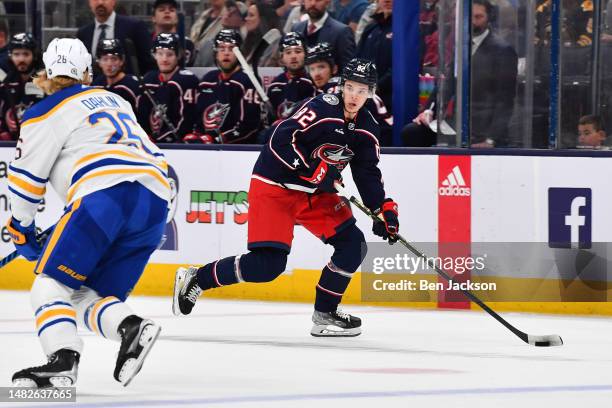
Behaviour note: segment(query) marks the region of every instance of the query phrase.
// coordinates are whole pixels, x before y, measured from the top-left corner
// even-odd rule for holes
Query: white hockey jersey
[[[20,137],[17,145],[15,160],[10,163],[8,180],[12,213],[14,217],[26,226],[33,221],[38,205],[45,193],[48,180],[67,205],[81,197],[126,181],[137,181],[165,200],[170,201],[170,186],[167,176],[167,165],[164,155],[141,128],[129,103],[114,93],[81,85],[73,85],[47,97],[26,111],[22,120]]]

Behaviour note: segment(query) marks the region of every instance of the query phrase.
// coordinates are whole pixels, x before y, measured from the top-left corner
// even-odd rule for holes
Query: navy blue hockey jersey
[[[317,187],[299,177],[298,170],[308,168],[314,159],[319,158],[342,170],[350,163],[352,175],[365,205],[374,210],[379,208],[385,197],[383,182],[378,166],[380,151],[378,140],[379,126],[368,109],[362,108],[352,122],[344,119],[343,101],[339,95],[329,94],[322,94],[311,99],[289,118],[276,125],[268,142],[264,147],[254,167],[252,177],[264,182],[310,193],[314,193]]]
[[[137,77],[127,74],[121,80],[109,86],[104,75],[98,75],[91,85],[93,87],[104,89],[110,92],[117,94],[130,103],[135,113],[137,112],[137,99],[140,93],[140,87]]]
[[[204,75],[199,85],[199,90],[197,102],[196,127],[197,131],[203,134],[207,134],[217,138],[220,143],[254,143],[258,132],[261,126],[261,104],[259,96],[248,77],[241,69],[227,77],[223,75],[220,70],[213,70]]]
[[[267,94],[274,109],[272,113],[272,122],[278,119],[286,119],[291,114],[298,103],[316,95],[317,91],[316,87],[306,73],[303,72],[296,76],[292,76],[288,72],[284,72],[273,79],[267,90]]]
[[[32,81],[24,82],[19,72],[11,70],[0,86],[0,139],[5,140],[17,140],[19,137],[21,119],[25,111],[31,106],[44,98],[44,92],[35,86]]]
[[[372,114],[380,126],[380,136],[379,141],[383,146],[390,145],[392,138],[393,116],[387,109],[382,99],[378,95],[374,94],[373,97],[368,99],[365,106]],[[323,88],[318,92],[335,94],[339,93],[339,77],[333,77]]]
[[[158,70],[154,70],[147,73],[144,78],[144,85],[145,89],[138,98],[138,119],[140,124],[155,142],[164,143],[181,142],[185,135],[192,132],[194,127],[194,116],[198,82],[197,77],[189,70],[179,70],[167,81],[163,81]],[[163,118],[164,114],[172,126],[169,126]]]

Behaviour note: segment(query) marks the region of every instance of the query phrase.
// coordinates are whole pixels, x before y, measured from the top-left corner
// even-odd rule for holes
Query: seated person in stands
[[[596,115],[586,115],[579,118],[578,131],[578,139],[577,148],[596,149],[600,149],[604,147],[604,143],[607,137],[606,133],[603,127],[601,117]]]
[[[131,104],[134,112],[137,112],[137,99],[140,94],[140,85],[137,78],[124,72],[126,55],[122,44],[119,39],[104,39],[98,43],[96,51],[96,61],[101,70],[102,75],[98,75],[91,85],[94,87],[102,88],[119,95]]]

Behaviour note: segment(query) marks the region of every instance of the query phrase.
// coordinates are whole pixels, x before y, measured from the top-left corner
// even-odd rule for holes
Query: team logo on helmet
[[[328,143],[320,146],[315,149],[312,154],[312,158],[318,158],[327,163],[328,164],[336,166],[339,170],[343,170],[354,156],[354,154],[351,149],[349,149],[347,145],[344,146]]]
[[[203,114],[204,125],[205,129],[210,130],[219,130],[222,126],[229,112],[230,108],[230,104],[225,104],[218,102],[213,104],[206,108]]]
[[[338,97],[332,94],[324,94],[322,97],[324,101],[331,105],[337,105],[339,104],[339,100]]]

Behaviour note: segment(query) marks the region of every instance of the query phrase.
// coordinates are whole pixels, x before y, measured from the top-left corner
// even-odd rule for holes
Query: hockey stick
[[[153,106],[154,111],[159,113],[163,123],[169,128],[171,132],[177,140],[179,140],[177,130],[168,118],[164,110],[159,108],[160,104],[158,104],[154,97],[151,93],[146,87],[144,83],[144,79],[140,71],[135,48],[133,41],[129,38],[124,39],[126,51],[129,56],[131,64],[133,68],[135,76],[137,77],[140,87],[145,95],[149,98]]]
[[[280,39],[281,35],[280,30],[273,28],[267,32],[263,35],[261,40],[253,52],[252,56],[252,66],[254,74],[256,78],[260,79],[258,72],[259,60],[266,48],[268,47]]]
[[[16,259],[19,255],[18,251],[15,250],[0,260],[0,268],[4,267],[5,266],[9,263]],[[54,225],[44,230],[41,234],[37,236],[37,241],[39,241],[42,245],[46,240],[51,232],[55,227],[55,225]]]
[[[476,296],[468,290],[459,289],[464,295],[503,325],[509,330],[522,340],[530,345],[542,347],[559,346],[563,344],[562,338],[558,335],[530,335],[519,330],[494,311]],[[446,272],[436,266],[431,259],[417,249],[399,234],[395,234],[396,239],[415,255],[420,258],[426,259],[429,267],[433,269],[442,277],[448,281],[452,279]],[[374,215],[365,205],[352,195],[341,185],[336,182],[335,187],[339,194],[347,199],[368,216],[375,221],[381,221],[382,215],[378,216]]]
[[[269,99],[259,81],[256,77],[251,67],[247,62],[244,56],[238,47],[234,47],[233,51],[237,58],[244,72],[248,76],[262,100],[265,107],[268,112],[273,112],[273,108]]]

